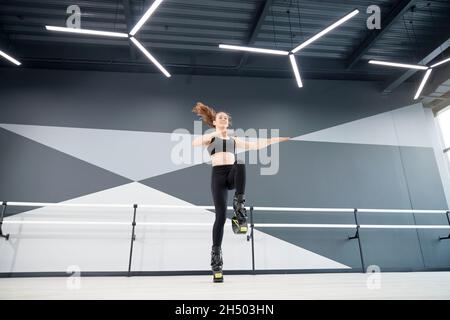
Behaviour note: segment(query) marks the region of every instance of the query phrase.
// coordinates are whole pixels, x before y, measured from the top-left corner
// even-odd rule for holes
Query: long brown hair
[[[202,118],[202,119],[207,125],[211,127],[215,127],[213,123],[215,119],[217,114],[222,112],[226,114],[227,114],[228,118],[229,125],[231,125],[231,117],[227,112],[223,112],[223,111],[218,112],[213,108],[203,104],[204,103],[198,102],[197,103],[193,108],[192,111]]]

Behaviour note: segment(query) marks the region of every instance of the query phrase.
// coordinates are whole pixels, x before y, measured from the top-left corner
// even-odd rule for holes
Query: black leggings
[[[245,170],[245,164],[237,163],[236,162],[232,165],[228,165],[212,166],[211,184],[211,188],[215,209],[215,216],[216,216],[212,234],[213,242],[213,246],[221,246],[222,242],[224,226],[226,219],[228,190],[236,189],[235,194],[245,194],[245,183],[246,179]]]

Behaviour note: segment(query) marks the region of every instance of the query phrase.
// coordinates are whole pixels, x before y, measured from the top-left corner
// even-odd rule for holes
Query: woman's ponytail
[[[211,127],[216,127],[212,124],[215,119],[216,115],[216,111],[212,108],[203,104],[204,103],[198,102],[197,103],[191,111],[195,113],[202,118],[202,119],[207,125]]]

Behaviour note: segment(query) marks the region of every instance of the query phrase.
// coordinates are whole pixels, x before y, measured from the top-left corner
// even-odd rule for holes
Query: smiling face
[[[216,114],[216,117],[213,123],[217,130],[218,129],[227,129],[229,125],[229,117],[227,113],[223,112],[220,112]]]

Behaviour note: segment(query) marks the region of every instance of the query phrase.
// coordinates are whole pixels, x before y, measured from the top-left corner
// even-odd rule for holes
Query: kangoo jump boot
[[[247,217],[247,213],[244,205],[245,201],[245,199],[244,194],[235,194],[233,201],[234,214],[231,220],[232,222],[232,228],[234,233],[237,234],[246,234],[248,230]]]
[[[213,246],[212,248],[211,255],[211,264],[213,275],[213,281],[216,282],[223,282],[223,277],[222,268],[223,264],[221,248],[217,246]]]

